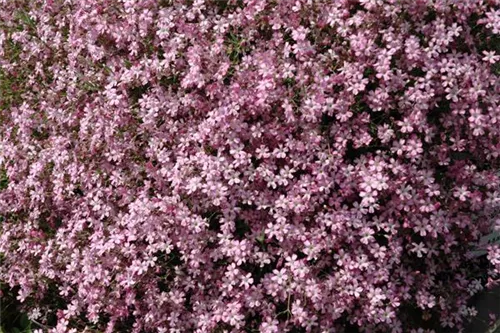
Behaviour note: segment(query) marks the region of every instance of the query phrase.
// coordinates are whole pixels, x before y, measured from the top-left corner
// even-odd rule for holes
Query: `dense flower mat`
[[[354,332],[428,332],[434,324],[456,331],[476,312],[467,301],[473,294],[500,279],[500,247],[489,245],[486,258],[470,257],[471,245],[495,225],[494,213],[500,205],[500,8],[499,0],[73,0],[0,0],[0,217],[0,279],[15,289],[30,318],[54,332]]]

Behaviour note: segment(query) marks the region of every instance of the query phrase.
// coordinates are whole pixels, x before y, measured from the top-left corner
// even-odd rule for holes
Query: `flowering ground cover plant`
[[[499,0],[178,0],[0,0],[0,161],[2,180],[0,195],[0,279],[16,290],[18,299],[44,332],[355,332],[428,332],[436,325],[456,331],[476,312],[467,300],[485,286],[497,283],[500,277],[500,247],[491,245],[486,258],[469,257],[470,245],[500,223],[491,218],[500,205],[500,8]]]

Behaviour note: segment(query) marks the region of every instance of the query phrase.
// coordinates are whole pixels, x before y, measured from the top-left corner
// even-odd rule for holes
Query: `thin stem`
[[[49,330],[51,328],[39,322],[34,319],[30,319],[30,321],[42,328],[47,329],[45,330]]]

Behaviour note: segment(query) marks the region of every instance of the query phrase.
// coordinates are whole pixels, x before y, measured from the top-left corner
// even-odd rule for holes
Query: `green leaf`
[[[256,240],[260,243],[264,243],[265,239],[265,233],[263,232],[262,234],[257,237],[256,236]]]
[[[25,329],[29,327],[30,325],[30,321],[27,315],[28,314],[23,314],[20,319],[20,322],[21,328]]]
[[[19,11],[17,17],[20,20],[25,24],[30,27],[32,28],[36,28],[36,24],[32,17],[27,13],[24,11]]]
[[[21,333],[21,332],[18,328],[14,327],[12,330],[12,333]]]

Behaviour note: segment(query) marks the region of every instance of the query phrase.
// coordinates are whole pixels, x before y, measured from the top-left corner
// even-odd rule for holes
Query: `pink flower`
[[[466,201],[467,197],[469,197],[471,193],[472,192],[468,191],[466,186],[460,186],[462,187],[457,187],[453,193],[453,195],[459,199],[461,201]]]
[[[276,282],[279,285],[283,285],[288,279],[287,270],[283,268],[284,269],[278,270],[273,270],[273,275],[271,278],[271,280]]]
[[[260,326],[260,331],[264,333],[275,333],[279,332],[278,322],[277,320],[273,320],[271,321],[267,321],[263,322]]]
[[[417,257],[421,258],[423,255],[424,254],[428,252],[429,251],[425,248],[423,243],[421,241],[419,244],[413,243],[413,248],[409,251],[416,253],[417,253]]]
[[[483,51],[484,56],[482,59],[483,61],[488,62],[492,64],[494,64],[500,60],[500,56],[499,56],[495,54],[495,51]]]
[[[254,281],[252,277],[251,273],[247,273],[242,279],[240,283],[240,286],[242,286],[246,289],[247,289],[252,285]]]
[[[419,329],[401,313],[401,303],[415,304],[445,326],[461,329],[467,317],[476,314],[467,304],[471,295],[498,282],[500,257],[498,245],[484,246],[488,269],[470,254],[474,244],[493,229],[499,204],[500,115],[496,39],[500,26],[498,1],[311,1],[206,1],[202,0],[154,1],[3,1],[0,7],[0,223],[0,281],[12,287],[28,313],[57,332],[81,330],[150,332],[195,332],[259,330],[265,332],[329,332],[345,330],[345,314],[351,326],[363,331],[404,332]]]

